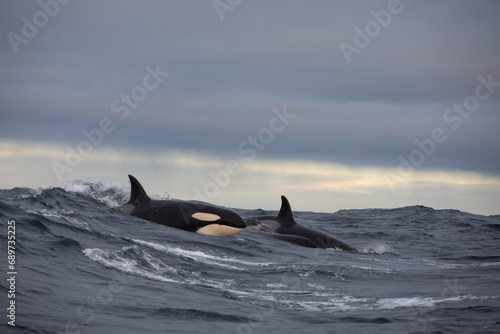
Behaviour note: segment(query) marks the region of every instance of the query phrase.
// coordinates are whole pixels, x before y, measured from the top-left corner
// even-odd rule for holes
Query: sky
[[[43,0],[0,2],[0,188],[27,187],[64,187],[75,180],[128,185],[128,173],[137,177],[149,194],[170,194],[173,198],[201,200],[233,208],[279,210],[281,194],[287,196],[295,211],[335,212],[341,209],[383,208],[423,205],[438,209],[453,209],[488,215],[500,212],[500,1],[301,1],[295,0],[135,1],[96,1]]]

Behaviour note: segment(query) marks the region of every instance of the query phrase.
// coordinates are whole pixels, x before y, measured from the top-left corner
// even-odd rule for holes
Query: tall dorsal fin
[[[134,176],[130,175],[128,175],[131,183],[131,190],[130,199],[128,203],[135,204],[143,203],[148,201],[149,203],[150,199],[140,183],[139,182]]]
[[[290,226],[297,223],[294,220],[290,204],[285,196],[281,196],[282,203],[281,208],[278,215],[276,219],[282,225],[286,226]]]

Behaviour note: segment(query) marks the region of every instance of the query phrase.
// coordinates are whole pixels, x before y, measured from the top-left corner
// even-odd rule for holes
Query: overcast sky
[[[99,181],[119,180],[127,184],[127,173],[134,174],[151,194],[170,193],[173,197],[202,199],[221,205],[244,208],[279,209],[279,195],[287,195],[294,209],[326,212],[352,208],[393,207],[418,204],[488,214],[500,212],[500,1],[266,1],[252,0],[188,1],[94,1],[43,0],[0,2],[0,94],[1,102],[0,121],[0,187],[60,187],[77,178]]]

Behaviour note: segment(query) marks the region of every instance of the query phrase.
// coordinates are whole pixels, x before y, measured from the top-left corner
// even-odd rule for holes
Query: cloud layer
[[[423,2],[401,1],[339,2],[323,1],[193,1],[185,2],[163,1],[85,1],[43,0],[39,2],[10,2],[1,5],[0,18],[1,43],[0,48],[1,88],[0,137],[5,151],[38,145],[58,151],[45,152],[49,163],[38,167],[54,179],[52,160],[67,165],[68,146],[74,150],[107,119],[112,132],[104,133],[85,160],[89,162],[102,152],[143,152],[146,156],[156,156],[168,151],[226,161],[242,159],[240,145],[245,142],[258,153],[249,168],[264,161],[278,165],[292,161],[382,171],[402,172],[406,160],[416,173],[459,172],[500,178],[500,66],[499,3],[495,1],[470,2],[462,1]],[[310,179],[296,175],[294,181],[283,177],[281,187],[295,187],[307,190],[361,192],[365,190],[332,177]],[[282,131],[265,132],[274,116],[273,109],[284,109],[294,116]],[[12,165],[7,186],[22,185],[26,171]],[[80,176],[81,167],[64,175],[65,180]],[[169,74],[155,82],[152,71]],[[347,56],[341,45],[348,45],[355,51]],[[434,141],[433,133],[440,130],[441,141]],[[257,146],[251,146],[251,138],[257,138]]]

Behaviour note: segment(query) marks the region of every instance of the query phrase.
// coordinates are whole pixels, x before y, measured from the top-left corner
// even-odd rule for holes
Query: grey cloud
[[[0,138],[29,138],[74,143],[82,138],[81,130],[96,126],[103,117],[111,117],[118,129],[105,140],[106,146],[175,147],[233,155],[239,143],[268,124],[272,108],[285,106],[299,117],[269,145],[261,156],[307,158],[366,165],[395,166],[398,155],[410,154],[416,138],[424,138],[436,127],[450,126],[442,121],[445,110],[474,92],[478,76],[491,74],[500,82],[500,41],[499,4],[495,1],[402,2],[403,10],[348,64],[339,47],[340,42],[353,43],[355,25],[361,28],[373,18],[369,12],[386,9],[388,1],[353,2],[315,1],[245,1],[220,20],[210,1],[186,2],[74,1],[59,8],[59,12],[26,44],[19,45],[20,52],[15,55],[6,36],[8,32],[20,32],[23,16],[30,18],[41,7],[35,2],[11,2],[2,4],[0,27],[2,34],[0,53],[2,75],[0,94],[2,101]],[[449,131],[449,140],[425,163],[425,168],[454,168],[500,173],[497,128],[499,123],[500,89],[456,131]],[[111,102],[142,82],[146,66],[157,65],[172,74],[122,121],[110,109]]]

